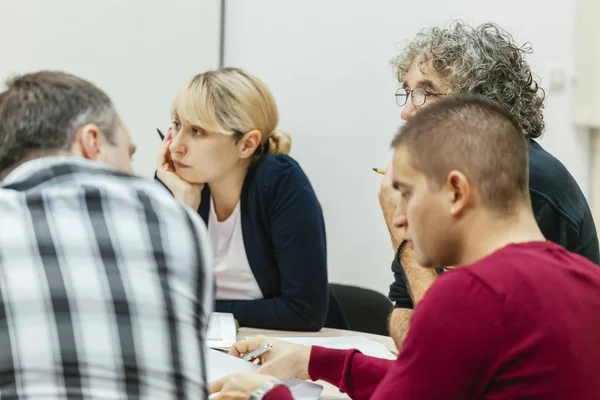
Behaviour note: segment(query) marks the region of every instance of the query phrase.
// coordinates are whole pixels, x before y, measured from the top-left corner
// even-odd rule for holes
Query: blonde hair
[[[184,119],[194,125],[209,132],[231,135],[238,139],[251,130],[258,130],[261,134],[261,141],[255,153],[255,158],[259,158],[264,155],[279,154],[289,154],[291,147],[291,139],[289,135],[277,128],[279,117],[278,110],[273,95],[264,82],[252,75],[240,69],[234,68],[222,68],[217,70],[206,72],[195,76],[179,91],[173,104],[172,111],[173,117]]]

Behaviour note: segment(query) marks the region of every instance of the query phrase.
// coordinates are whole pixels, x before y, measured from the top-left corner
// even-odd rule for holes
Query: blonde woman
[[[216,280],[216,311],[233,313],[240,325],[275,329],[316,331],[324,325],[330,297],[327,276],[325,231],[321,208],[309,181],[297,162],[288,156],[291,146],[290,137],[278,129],[278,111],[272,94],[264,83],[247,72],[232,67],[195,75],[178,93],[172,109],[173,125],[165,139],[159,157],[157,177],[180,201],[197,210],[207,224],[214,252]],[[335,304],[336,308],[333,325],[343,324]]]

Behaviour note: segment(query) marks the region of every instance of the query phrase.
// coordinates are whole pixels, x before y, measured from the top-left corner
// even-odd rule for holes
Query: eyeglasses
[[[412,90],[408,90],[404,88],[399,88],[396,92],[395,96],[397,105],[402,108],[405,105],[410,94],[412,104],[415,106],[421,106],[425,104],[427,98],[432,97],[438,97],[445,96],[446,94],[426,92],[424,88],[416,88]]]

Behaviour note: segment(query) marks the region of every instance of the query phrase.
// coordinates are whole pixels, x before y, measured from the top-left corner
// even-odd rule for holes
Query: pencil
[[[161,131],[157,128],[157,131],[162,141],[163,139],[164,141],[164,136]]]
[[[372,168],[373,170],[374,171],[378,173],[378,174],[385,175],[386,171],[385,169],[379,168]]]

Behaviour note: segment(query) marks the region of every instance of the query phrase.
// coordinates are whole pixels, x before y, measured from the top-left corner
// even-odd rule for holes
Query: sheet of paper
[[[213,312],[210,317],[206,336],[206,344],[208,348],[229,349],[236,341],[236,336],[237,334],[235,320],[233,314]]]
[[[308,346],[314,345],[317,346],[338,349],[356,349],[369,356],[392,360],[397,358],[389,351],[385,345],[362,336],[342,336],[340,337],[275,337],[277,339]]]
[[[212,349],[208,349],[207,354],[207,377],[208,383],[228,375],[239,372],[252,372],[258,369],[258,365],[229,355],[220,351]],[[294,378],[289,379],[285,379],[284,383],[289,387],[295,400],[312,400],[319,399],[323,387],[313,383]]]

